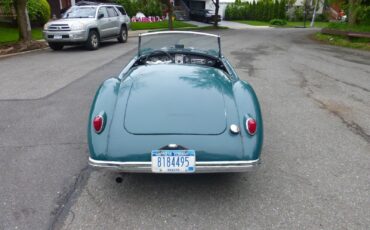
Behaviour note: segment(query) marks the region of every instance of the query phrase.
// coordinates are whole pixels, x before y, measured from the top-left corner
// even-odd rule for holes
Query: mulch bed
[[[22,52],[27,51],[44,48],[48,47],[48,44],[44,41],[29,41],[31,42],[23,43],[25,42],[20,42],[8,44],[0,45],[0,56],[9,54]]]

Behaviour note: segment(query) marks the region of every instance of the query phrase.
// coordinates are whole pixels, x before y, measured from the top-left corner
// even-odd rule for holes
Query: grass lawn
[[[139,22],[132,22],[131,25],[131,29],[134,30],[146,30],[163,29],[168,28],[168,21],[163,21],[159,22],[153,22],[149,23]],[[197,27],[192,24],[187,23],[180,21],[174,21],[173,24],[174,28],[194,27]]]
[[[360,39],[350,40],[346,37],[334,35],[330,35],[322,34],[319,32],[320,33],[316,33],[314,37],[315,39],[331,45],[333,45],[351,48],[361,49],[370,51],[370,39]]]
[[[319,33],[314,34],[314,39],[318,40],[331,45],[346,47],[350,48],[361,49],[370,51],[370,39],[368,38],[353,38],[349,39],[347,36],[335,35],[331,35]],[[348,31],[355,32],[365,32],[370,33],[370,25],[350,25],[347,23],[335,22],[337,23],[329,23],[326,28],[338,30]]]
[[[293,22],[287,21],[287,25],[283,26],[286,27],[300,27],[302,26],[303,28],[304,23],[302,22]],[[315,22],[314,25],[314,27],[319,28],[327,27],[329,23],[330,22]],[[306,21],[306,27],[310,27],[310,25],[311,21]]]
[[[356,32],[370,32],[370,25],[353,25],[355,26],[350,25],[347,23],[329,23],[327,26],[327,28],[340,30]]]
[[[0,44],[3,44],[10,43],[18,41],[19,35],[18,29],[13,27],[1,26],[0,24]],[[34,40],[38,40],[43,38],[42,35],[42,28],[33,28],[32,31],[32,37]]]
[[[238,22],[250,25],[257,26],[270,26],[270,23],[266,21],[262,21],[244,20],[235,20],[235,22]],[[273,26],[276,27],[303,27],[304,23],[302,22],[293,22],[287,21],[287,25],[283,26]],[[315,22],[314,25],[314,27],[321,28],[328,26],[329,23],[327,22]],[[306,21],[306,27],[309,27],[310,25],[310,21]]]

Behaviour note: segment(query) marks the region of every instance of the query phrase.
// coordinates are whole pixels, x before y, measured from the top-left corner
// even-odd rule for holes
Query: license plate
[[[54,39],[62,39],[62,35],[54,35]]]
[[[152,166],[152,172],[159,173],[190,173],[195,172],[195,163],[196,159],[194,150],[154,150],[151,152]]]

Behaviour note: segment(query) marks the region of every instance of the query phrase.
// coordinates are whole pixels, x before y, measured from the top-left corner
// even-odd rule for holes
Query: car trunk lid
[[[129,133],[141,135],[150,134],[183,134],[206,135],[215,135],[223,133],[226,128],[226,115],[224,98],[222,85],[217,78],[224,77],[222,73],[216,69],[203,67],[180,65],[154,65],[152,66],[140,67],[139,70],[132,72],[130,76],[134,79],[126,107],[124,126]]]

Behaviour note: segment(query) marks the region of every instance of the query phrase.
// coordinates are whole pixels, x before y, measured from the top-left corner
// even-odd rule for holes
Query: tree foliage
[[[162,16],[163,12],[164,6],[162,1],[154,0],[115,0],[116,4],[121,4],[125,9],[129,16],[131,17],[136,15],[136,13],[141,12],[145,14],[147,16]]]
[[[48,0],[28,0],[27,3],[27,7],[30,20],[34,23],[41,25],[45,24],[50,18],[51,12],[49,4],[47,1]]]

